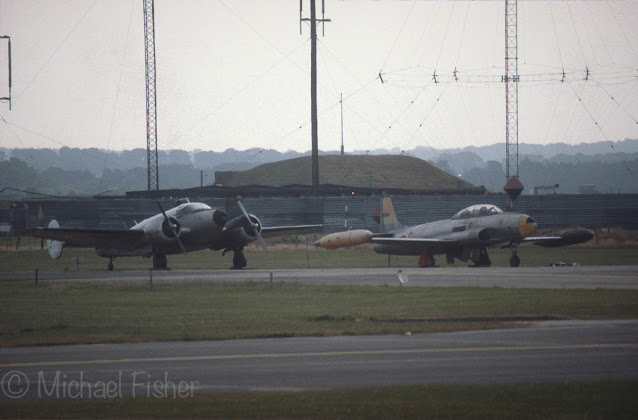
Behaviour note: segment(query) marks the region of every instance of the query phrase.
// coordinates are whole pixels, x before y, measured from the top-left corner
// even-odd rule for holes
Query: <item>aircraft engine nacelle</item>
[[[262,225],[259,219],[253,214],[249,214],[250,222],[243,215],[235,218],[226,223],[224,230],[232,236],[232,242],[236,245],[245,245],[254,241],[258,238],[254,230],[261,233]]]
[[[167,220],[160,216],[154,220],[150,224],[145,227],[145,231],[149,236],[153,244],[167,244],[178,241],[175,240],[180,236],[182,230],[180,223],[176,218],[171,216]]]
[[[503,237],[497,229],[491,228],[486,228],[481,230],[478,234],[478,238],[483,244],[490,245],[496,243],[502,242],[504,240]]]
[[[254,241],[256,238],[255,228],[257,232],[261,233],[262,225],[259,219],[253,214],[249,214],[250,220],[252,224],[252,226],[246,223],[244,225],[244,229],[243,229],[246,235],[251,238],[251,241]]]
[[[165,237],[169,239],[173,239],[180,236],[180,224],[177,219],[173,217],[169,217],[168,220],[166,219],[163,220],[161,229],[162,233]]]
[[[473,229],[455,233],[449,236],[449,239],[455,239],[463,243],[467,246],[474,247],[481,247],[490,246],[496,243],[502,242],[501,236],[497,230],[492,228],[486,228],[482,229]]]

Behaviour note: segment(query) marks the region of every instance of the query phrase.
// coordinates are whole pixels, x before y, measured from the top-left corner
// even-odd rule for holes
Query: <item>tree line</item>
[[[64,147],[60,149],[0,149],[0,189],[4,188],[60,196],[91,196],[113,190],[124,191],[146,190],[147,186],[147,161],[146,148],[117,152],[93,148],[81,149]],[[559,185],[557,193],[597,192],[602,193],[638,193],[638,140],[625,140],[615,148],[627,151],[600,153],[611,149],[605,142],[574,146],[558,144],[529,147],[535,154],[523,154],[519,161],[519,176],[526,188],[524,194],[534,193],[534,186]],[[243,151],[228,148],[225,152],[171,150],[158,152],[160,180],[160,189],[189,188],[214,184],[214,171],[245,170],[262,164],[301,156],[310,153],[282,152],[255,148]],[[504,161],[495,159],[503,145],[493,145],[480,148],[469,148],[449,150],[437,150],[420,147],[410,151],[411,155],[430,161],[440,168],[477,186],[482,185],[489,191],[501,191],[505,181]],[[387,150],[375,150],[374,154],[393,153]],[[586,154],[588,150],[596,153]]]

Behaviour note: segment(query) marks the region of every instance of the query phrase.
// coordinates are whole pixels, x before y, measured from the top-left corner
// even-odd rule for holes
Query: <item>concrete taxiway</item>
[[[530,328],[412,335],[319,337],[186,342],[81,345],[0,349],[1,401],[61,398],[95,398],[132,396],[185,397],[203,392],[225,390],[300,390],[442,383],[496,383],[638,379],[638,320],[619,321],[560,321],[540,323]]]
[[[483,268],[461,267],[431,268],[401,268],[408,277],[407,286],[440,287],[467,286],[515,288],[573,288],[586,289],[605,288],[638,289],[638,266],[576,266],[574,267],[497,267]],[[309,284],[354,285],[396,285],[398,268],[383,268],[353,269],[297,269],[275,270],[180,270],[146,271],[39,272],[39,281],[58,280],[91,281],[105,281],[114,280],[132,282],[149,282],[151,277],[154,283],[203,282],[269,282],[272,274],[273,282],[293,282]],[[34,279],[34,273],[0,273],[0,279]]]

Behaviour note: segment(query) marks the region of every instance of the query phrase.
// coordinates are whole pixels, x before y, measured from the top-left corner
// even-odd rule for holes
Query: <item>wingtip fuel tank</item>
[[[358,245],[369,242],[373,234],[371,231],[363,229],[358,229],[356,230],[352,230],[330,234],[323,237],[317,241],[316,241],[314,245],[325,249],[333,249]]]

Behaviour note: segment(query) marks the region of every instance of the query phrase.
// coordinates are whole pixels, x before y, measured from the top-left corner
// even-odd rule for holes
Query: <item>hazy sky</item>
[[[345,151],[380,148],[408,150],[418,146],[445,148],[505,142],[505,87],[499,80],[504,71],[504,1],[452,1],[326,0],[325,37],[319,29],[318,52],[319,90],[319,143],[322,150],[339,150],[341,141],[339,96],[343,93]],[[212,150],[259,148],[305,151],[310,150],[310,29],[304,22],[300,35],[299,2],[290,0],[155,0],[158,142],[159,149]],[[13,76],[13,107],[0,103],[0,147],[94,147],[113,150],[146,148],[145,79],[142,0],[1,0],[0,5],[0,33],[11,36]],[[519,142],[546,144],[554,142],[577,143],[638,138],[638,1],[529,1],[519,1]],[[6,93],[6,43],[0,43],[0,97]],[[304,0],[304,16],[309,16],[309,0]]]

